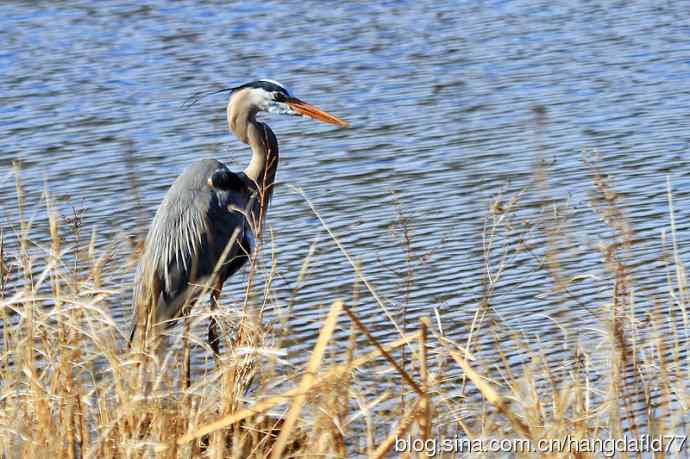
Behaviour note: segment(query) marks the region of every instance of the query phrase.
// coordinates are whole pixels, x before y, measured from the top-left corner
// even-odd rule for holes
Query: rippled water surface
[[[312,243],[317,241],[309,272],[295,299],[289,326],[295,342],[290,348],[297,363],[316,335],[325,306],[338,296],[350,297],[355,273],[293,186],[302,188],[364,271],[400,324],[404,304],[408,323],[438,311],[446,334],[464,340],[486,286],[485,235],[492,201],[500,194],[502,206],[521,192],[509,238],[500,233],[490,257],[496,269],[504,239],[519,251],[509,257],[491,300],[493,319],[540,341],[597,336],[600,311],[613,289],[598,246],[615,240],[605,218],[592,208],[592,171],[582,159],[596,149],[600,171],[608,177],[633,233],[628,255],[639,309],[668,296],[661,233],[670,229],[666,178],[673,184],[680,260],[690,262],[690,11],[688,2],[646,1],[613,2],[527,1],[391,2],[378,6],[355,2],[265,2],[231,4],[207,2],[149,2],[146,6],[112,2],[4,2],[0,7],[0,206],[7,234],[17,218],[12,161],[19,160],[36,227],[46,226],[38,210],[45,181],[64,216],[82,208],[85,227],[96,225],[100,247],[126,239],[122,235],[141,234],[172,181],[192,160],[217,157],[240,171],[248,160],[248,148],[227,134],[224,96],[207,97],[188,109],[182,103],[196,92],[268,77],[284,82],[295,94],[352,122],[346,130],[295,118],[265,117],[280,141],[282,157],[269,218],[278,265],[273,305],[284,308],[297,284],[298,273]],[[383,341],[397,334],[372,297],[361,290],[356,310]],[[580,276],[563,291],[541,258],[550,251],[556,251],[561,279]],[[241,297],[246,274],[227,282],[223,297],[229,305]],[[126,291],[112,312],[123,325],[130,315]],[[406,246],[400,222],[406,222],[411,238]],[[122,274],[130,283],[133,268]]]

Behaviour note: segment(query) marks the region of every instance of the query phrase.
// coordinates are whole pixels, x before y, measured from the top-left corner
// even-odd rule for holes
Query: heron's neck
[[[244,171],[245,175],[256,184],[257,188],[265,192],[266,198],[270,199],[277,169],[279,156],[277,139],[271,129],[265,124],[255,120],[256,110],[243,109],[240,104],[230,104],[227,111],[229,128],[238,139],[251,147],[252,155],[250,162]]]

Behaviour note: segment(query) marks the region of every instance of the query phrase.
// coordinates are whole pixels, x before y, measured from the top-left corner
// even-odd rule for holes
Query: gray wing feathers
[[[204,236],[208,229],[208,214],[211,191],[187,189],[187,193],[182,193],[174,188],[166,196],[155,218],[146,243],[148,258],[157,271],[162,274],[162,282],[165,290],[169,291],[173,289],[170,276],[170,269],[173,264],[180,265],[186,270],[191,270],[192,259],[196,258]]]

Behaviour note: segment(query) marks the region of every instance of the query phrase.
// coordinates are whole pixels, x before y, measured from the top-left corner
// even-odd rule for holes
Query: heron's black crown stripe
[[[258,81],[253,81],[234,88],[233,87],[233,91],[242,89],[247,88],[252,88],[263,89],[269,92],[279,92],[284,94],[288,97],[290,95],[287,89],[281,85],[271,81],[265,80],[256,80]]]
[[[276,82],[267,80],[258,80],[251,82],[235,87],[226,88],[214,91],[206,92],[198,92],[187,99],[183,104],[186,109],[194,105],[202,98],[206,96],[213,95],[225,92],[232,92],[247,88],[260,88],[270,92],[278,92],[284,94],[289,97],[291,96],[290,92],[280,84]]]

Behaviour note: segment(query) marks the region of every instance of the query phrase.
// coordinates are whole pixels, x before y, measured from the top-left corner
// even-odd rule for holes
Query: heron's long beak
[[[294,111],[304,116],[323,122],[336,125],[343,127],[348,126],[348,122],[341,119],[297,98],[291,97],[285,103]]]

